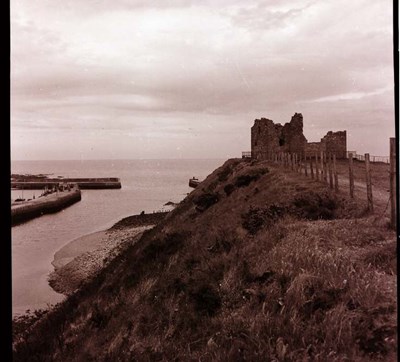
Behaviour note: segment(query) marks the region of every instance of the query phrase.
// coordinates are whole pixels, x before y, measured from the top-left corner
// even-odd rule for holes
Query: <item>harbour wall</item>
[[[55,179],[33,180],[26,180],[11,181],[11,187],[19,189],[42,189],[46,187],[51,188],[60,184],[61,183],[72,183],[77,184],[80,189],[121,189],[121,183],[118,178],[98,179],[71,178],[69,179]]]
[[[65,191],[56,193],[29,201],[19,203],[11,205],[11,223],[13,226],[23,222],[45,214],[57,212],[81,200],[81,193],[80,189],[75,188],[70,191]]]

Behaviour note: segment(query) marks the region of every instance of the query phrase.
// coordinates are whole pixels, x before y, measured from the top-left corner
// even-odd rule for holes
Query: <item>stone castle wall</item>
[[[320,155],[319,154],[321,150],[321,142],[311,142],[307,143],[305,152],[306,156],[315,156],[316,154]]]
[[[307,143],[305,152],[306,156],[315,156],[316,152],[318,154],[322,151],[331,154],[335,154],[338,159],[347,157],[347,136],[346,131],[341,131],[335,132],[329,131],[321,140],[320,142]]]
[[[321,145],[323,150],[329,154],[335,154],[337,158],[346,158],[347,148],[347,136],[346,131],[341,131],[335,132],[329,131],[321,140]]]
[[[321,140],[321,142],[312,142],[308,143],[303,133],[303,116],[299,113],[295,113],[290,122],[283,126],[279,123],[275,124],[272,120],[264,118],[256,119],[251,129],[251,149],[253,158],[261,159],[265,159],[276,153],[283,152],[296,153],[303,156],[314,156],[322,151],[329,153],[335,154],[337,158],[346,158],[347,148],[346,131],[341,131],[335,132],[329,131]]]
[[[252,157],[260,159],[268,158],[272,154],[280,152],[286,152],[304,154],[304,152],[307,141],[303,134],[303,116],[299,113],[295,113],[290,122],[282,126],[280,123],[276,124],[271,120],[264,118],[256,119],[252,128],[251,129],[251,143]]]
[[[258,158],[260,159],[267,158],[269,154],[275,153],[279,147],[279,137],[274,122],[271,120],[262,118],[260,119],[256,119],[254,124],[251,130],[251,143],[252,157]]]

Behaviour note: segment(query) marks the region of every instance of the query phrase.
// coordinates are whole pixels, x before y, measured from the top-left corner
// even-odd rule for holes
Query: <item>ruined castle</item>
[[[337,158],[346,158],[347,150],[346,131],[342,131],[334,132],[330,131],[322,138],[320,142],[308,142],[303,133],[303,117],[301,113],[295,113],[290,122],[283,125],[279,123],[276,124],[271,120],[264,118],[256,119],[251,129],[251,154],[252,158],[262,159],[266,159],[277,153],[282,152],[295,153],[303,156],[314,156],[322,151],[331,154],[335,154]]]

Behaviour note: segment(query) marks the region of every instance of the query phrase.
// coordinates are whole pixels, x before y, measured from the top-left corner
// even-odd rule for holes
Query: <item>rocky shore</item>
[[[55,269],[49,276],[49,284],[56,292],[68,295],[72,293],[92,278],[116,256],[129,246],[139,240],[144,231],[153,227],[166,216],[167,212],[159,212],[159,213],[135,215],[122,219],[110,228],[110,229],[89,234],[81,237],[72,241],[56,252],[52,263]]]

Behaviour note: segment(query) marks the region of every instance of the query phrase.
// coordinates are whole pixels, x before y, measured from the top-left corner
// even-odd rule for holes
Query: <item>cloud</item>
[[[45,129],[60,136],[59,147],[67,147],[60,130],[110,132],[110,137],[120,130],[125,134],[155,137],[154,126],[172,138],[182,139],[195,133],[206,139],[240,137],[243,147],[248,143],[247,131],[252,120],[264,116],[285,123],[294,112],[303,112],[306,124],[314,124],[315,135],[341,119],[344,128],[347,122],[365,129],[363,121],[377,114],[388,134],[393,130],[393,88],[391,5],[390,1],[372,2],[360,0],[349,3],[343,0],[318,2],[294,0],[270,1],[166,1],[162,2],[126,1],[63,1],[23,1],[11,3],[11,124],[14,131],[26,134],[24,130]],[[199,127],[199,122],[207,122],[207,127]],[[22,147],[17,141],[12,147]]]
[[[351,100],[349,101],[355,100],[359,100],[364,98],[378,95],[382,94],[386,92],[393,91],[393,87],[387,87],[379,89],[378,89],[374,91],[366,92],[357,92],[341,94],[318,98],[310,101],[311,102],[333,102]]]

